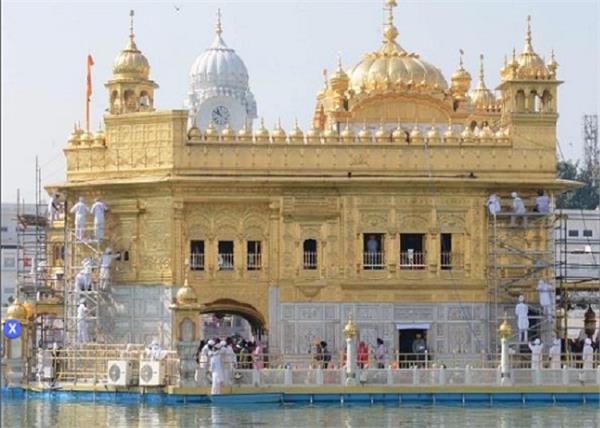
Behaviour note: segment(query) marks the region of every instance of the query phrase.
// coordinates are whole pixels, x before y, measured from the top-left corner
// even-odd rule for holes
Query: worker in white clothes
[[[539,338],[534,340],[533,345],[530,341],[528,345],[532,355],[531,358],[531,368],[536,370],[541,368],[541,364],[543,345]]]
[[[82,262],[82,268],[76,275],[75,279],[77,287],[81,291],[90,291],[92,287],[92,266],[93,262],[90,258],[86,257]]]
[[[59,198],[59,194],[57,193],[53,193],[55,194],[52,194],[48,202],[48,218],[50,222],[52,222],[59,219],[59,214],[61,206],[60,205]]]
[[[95,198],[94,203],[90,209],[90,213],[94,216],[94,238],[99,242],[103,241],[104,235],[105,212],[108,208],[107,205],[102,202],[99,198]]]
[[[522,215],[522,221],[523,227],[527,227],[527,223],[526,210],[525,206],[522,200],[515,191],[511,195],[513,199],[512,204],[513,211],[514,215],[511,216],[511,226],[516,226],[516,219],[518,215]]]
[[[161,360],[164,356],[165,354],[162,349],[158,341],[158,339],[154,338],[151,343],[146,349],[145,351],[146,357],[151,359],[152,360],[157,361]]]
[[[554,338],[552,344],[553,345],[549,348],[550,368],[553,369],[561,369],[561,340],[558,338]]]
[[[537,290],[539,293],[539,299],[543,314],[547,317],[551,316],[553,312],[553,289],[552,285],[546,282],[542,279],[540,279],[537,286]]]
[[[80,240],[84,240],[84,233],[87,213],[89,211],[87,206],[84,201],[84,197],[79,197],[78,202],[71,208],[70,212],[75,215],[75,235],[76,239]]]
[[[100,290],[106,290],[110,279],[110,267],[113,260],[119,258],[120,253],[113,255],[112,252],[112,247],[107,247],[101,258],[100,271],[99,277],[100,281]]]
[[[88,324],[87,320],[88,314],[88,309],[86,305],[85,300],[81,300],[77,312],[77,343],[88,343]]]
[[[222,349],[224,342],[221,341],[214,346],[213,350],[209,353],[210,363],[210,369],[212,376],[212,383],[211,394],[214,395],[220,394],[222,384],[224,379],[224,375],[222,357],[223,354]]]
[[[524,301],[524,296],[520,295],[518,301],[519,299],[519,303],[515,306],[515,314],[517,317],[517,324],[519,335],[519,342],[527,342],[528,338],[529,321],[528,314],[528,305]]]
[[[235,353],[233,349],[233,342],[229,337],[226,341],[226,344],[223,348],[223,355],[224,375],[223,384],[227,386],[227,385],[231,385],[232,381],[233,372],[235,369],[237,359]]]
[[[584,343],[583,352],[582,350],[583,369],[593,369],[593,353],[594,351],[592,345],[592,341],[590,338],[586,338]]]
[[[546,195],[545,194],[543,190],[539,190],[537,193],[536,200],[536,204],[535,211],[542,214],[546,214],[550,212],[550,198]]]
[[[494,216],[501,212],[501,205],[500,200],[495,194],[491,194],[488,198],[487,203],[488,210],[490,214],[490,215]]]

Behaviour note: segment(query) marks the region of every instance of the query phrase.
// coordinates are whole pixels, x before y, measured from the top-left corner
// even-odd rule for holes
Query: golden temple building
[[[531,215],[527,226],[508,215],[490,216],[486,202],[492,193],[501,198],[503,213],[511,210],[511,193],[516,191],[531,214],[540,188],[551,198],[573,184],[556,178],[557,74],[555,56],[546,64],[534,49],[529,21],[522,52],[513,52],[500,71],[501,82],[495,91],[486,85],[483,56],[476,84],[459,57],[457,69],[448,80],[436,66],[401,46],[394,16],[395,0],[388,0],[381,45],[346,69],[341,60],[316,97],[313,123],[303,131],[300,127],[267,129],[262,121],[252,128],[256,107],[245,73],[234,73],[208,95],[203,85],[220,71],[243,66],[223,40],[220,20],[215,43],[197,63],[199,91],[191,98],[189,110],[159,110],[157,84],[151,79],[150,63],[139,48],[132,28],[127,45],[115,60],[112,77],[105,85],[110,97],[103,128],[94,134],[75,128],[66,145],[66,182],[48,187],[66,199],[66,212],[82,196],[88,203],[99,197],[108,207],[104,242],[87,245],[73,237],[73,217],[69,214],[66,226],[56,221],[48,241],[55,246],[65,245],[65,275],[67,291],[85,257],[99,255],[109,246],[121,256],[112,264],[111,285],[97,296],[95,341],[148,343],[154,336],[170,346],[199,339],[200,313],[225,313],[243,316],[268,342],[269,352],[306,353],[315,339],[326,340],[335,351],[343,347],[343,327],[351,314],[360,339],[372,345],[381,336],[389,350],[408,352],[416,333],[424,333],[430,351],[440,354],[453,352],[476,353],[495,348],[496,332],[503,311],[512,313],[519,294],[534,308],[537,304],[536,284],[540,278],[552,278],[551,216]],[[75,318],[77,298],[65,296],[67,317]],[[536,260],[522,254],[539,254]]]

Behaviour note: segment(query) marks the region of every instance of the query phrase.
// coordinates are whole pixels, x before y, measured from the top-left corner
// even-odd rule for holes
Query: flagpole
[[[89,133],[90,131],[90,98],[92,94],[92,85],[91,72],[91,68],[94,64],[93,58],[92,58],[91,54],[88,54],[87,58],[87,62],[86,91],[86,104],[85,108],[86,122],[85,124],[86,128],[86,132]]]

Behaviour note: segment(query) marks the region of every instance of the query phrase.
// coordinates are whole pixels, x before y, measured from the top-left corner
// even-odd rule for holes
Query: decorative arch
[[[266,320],[262,313],[253,306],[249,304],[240,302],[236,300],[224,298],[225,299],[218,299],[203,305],[200,314],[208,314],[212,313],[237,315],[242,317],[248,321],[254,331],[263,332],[267,332],[267,325]]]
[[[421,215],[408,215],[406,216],[401,216],[398,222],[398,227],[401,232],[423,232],[427,230],[429,225],[429,222],[425,216]]]

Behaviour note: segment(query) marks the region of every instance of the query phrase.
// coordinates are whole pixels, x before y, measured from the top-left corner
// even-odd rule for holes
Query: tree
[[[580,168],[578,162],[573,163],[571,160],[566,161],[559,161],[557,167],[557,176],[562,179],[578,181],[584,183],[583,187],[571,190],[558,195],[556,207],[566,209],[594,209],[598,206],[600,198],[600,191],[599,187],[600,177],[594,176],[593,170],[589,170],[589,168]]]

